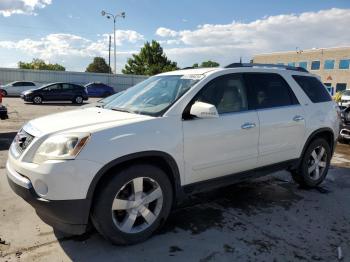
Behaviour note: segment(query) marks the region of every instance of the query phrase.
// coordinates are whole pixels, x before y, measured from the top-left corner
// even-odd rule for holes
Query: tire
[[[5,90],[1,90],[2,96],[5,97],[7,96],[7,91]]]
[[[76,96],[73,101],[73,103],[78,104],[82,104],[83,102],[84,101],[82,96]]]
[[[110,96],[112,94],[108,93],[104,93],[103,96],[104,98]]]
[[[304,188],[312,188],[316,187],[323,182],[327,174],[330,165],[331,155],[331,151],[330,146],[326,140],[322,138],[317,138],[310,143],[303,156],[300,165],[298,169],[291,172],[293,177],[294,181]]]
[[[151,165],[143,164],[138,164],[127,167],[113,175],[100,186],[93,205],[91,217],[93,224],[99,233],[114,244],[119,245],[129,245],[144,241],[152,235],[166,220],[171,210],[173,199],[173,192],[171,184],[165,172],[159,168]],[[152,196],[148,199],[149,203],[147,203],[147,196]],[[155,200],[151,201],[154,197],[158,197]],[[147,217],[149,223],[147,223],[145,217]],[[137,188],[141,189],[140,184],[143,191],[138,190]],[[126,203],[125,199],[130,199]],[[128,209],[124,206],[128,204]],[[135,205],[132,209],[129,207]],[[126,221],[130,221],[129,225]],[[139,192],[134,195],[134,192]]]
[[[34,96],[32,101],[33,101],[34,104],[41,104],[42,102],[42,97],[40,96]]]

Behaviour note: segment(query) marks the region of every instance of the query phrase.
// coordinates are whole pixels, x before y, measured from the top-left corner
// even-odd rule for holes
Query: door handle
[[[256,124],[255,123],[251,123],[249,122],[244,124],[240,127],[243,129],[250,129],[256,127]]]
[[[300,121],[304,120],[304,117],[300,116],[301,115],[297,115],[295,116],[294,116],[293,120],[297,122]]]

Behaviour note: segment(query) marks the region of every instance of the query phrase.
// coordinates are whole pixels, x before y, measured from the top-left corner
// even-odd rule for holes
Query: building
[[[346,89],[350,89],[350,47],[336,47],[332,48],[321,48],[306,50],[301,50],[263,54],[256,55],[252,58],[254,63],[281,64],[286,65],[303,67],[312,73],[319,75],[322,81],[327,87],[331,94],[333,94],[338,91],[341,91]]]

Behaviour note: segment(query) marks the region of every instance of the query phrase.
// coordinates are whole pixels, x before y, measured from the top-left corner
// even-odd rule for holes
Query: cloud
[[[222,63],[229,63],[238,60],[240,56],[250,59],[253,55],[258,53],[289,50],[293,50],[297,47],[304,49],[316,47],[326,47],[350,45],[350,9],[340,9],[334,8],[315,12],[307,12],[299,14],[287,14],[272,16],[268,16],[248,23],[238,22],[234,22],[227,24],[207,24],[201,25],[192,30],[183,30],[177,31],[167,28],[161,27],[157,29],[156,35],[160,36],[162,43],[172,45],[176,40],[180,47],[172,48],[165,46],[165,51],[170,58],[186,65],[190,64],[194,62],[209,59],[214,59]]]
[[[161,37],[175,37],[179,35],[179,33],[173,30],[167,28],[161,27],[156,30],[156,35],[157,35]]]
[[[8,17],[14,14],[19,14],[36,15],[35,10],[43,8],[51,4],[52,0],[1,0],[0,3],[0,15],[3,15],[4,17]]]
[[[71,34],[57,33],[59,34],[50,34],[38,40],[34,40],[28,38],[17,41],[0,41],[0,48],[12,49],[16,49],[43,59],[51,59],[56,57],[73,56],[88,57],[108,55],[108,45],[109,43],[108,34],[103,34],[98,40],[94,41],[77,35]],[[117,39],[116,43],[119,47],[125,43],[129,43],[134,44],[144,39],[144,36],[135,31],[129,30],[116,30],[116,37]]]

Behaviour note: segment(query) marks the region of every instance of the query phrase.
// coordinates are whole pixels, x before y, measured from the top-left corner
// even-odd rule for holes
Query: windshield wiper
[[[134,112],[128,109],[122,108],[115,107],[111,108],[111,110],[116,111],[125,112],[130,113],[134,113]]]

